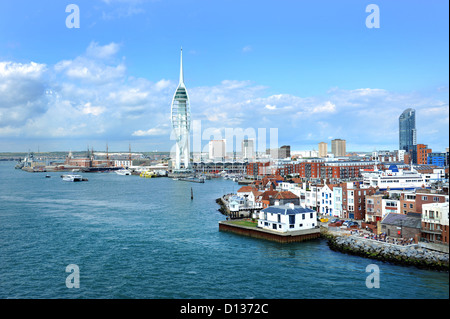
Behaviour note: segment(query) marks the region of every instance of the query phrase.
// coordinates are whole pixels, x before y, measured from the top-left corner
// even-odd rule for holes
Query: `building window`
[[[422,200],[426,201],[427,200],[428,200],[427,196],[422,196]]]

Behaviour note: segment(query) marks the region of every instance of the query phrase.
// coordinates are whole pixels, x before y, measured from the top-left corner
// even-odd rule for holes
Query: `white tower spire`
[[[180,67],[180,77],[179,84],[184,84],[184,80],[183,63],[182,48],[181,46],[181,50]]]
[[[173,98],[171,108],[171,117],[173,132],[176,139],[175,160],[175,164],[174,166],[176,170],[180,170],[182,162],[184,165],[184,169],[190,169],[190,148],[189,144],[190,128],[190,108],[189,99],[184,82],[184,78],[182,54],[182,49],[181,47],[180,68],[180,81]]]

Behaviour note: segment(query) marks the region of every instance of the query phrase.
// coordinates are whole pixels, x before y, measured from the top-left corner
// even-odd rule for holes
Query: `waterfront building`
[[[335,158],[336,157],[341,157],[346,155],[346,140],[339,139],[335,139],[331,141],[332,152]]]
[[[394,198],[388,197],[390,198],[382,198],[382,218],[391,213],[393,213],[397,214],[401,212],[400,209],[400,200],[394,197]]]
[[[381,221],[382,219],[382,200],[384,195],[382,194],[374,194],[366,196],[365,201],[366,208],[365,221],[368,222],[372,222]]]
[[[347,218],[359,220],[365,220],[365,214],[366,210],[365,201],[365,197],[376,193],[377,189],[373,187],[363,188],[359,182],[344,182],[339,185],[342,187],[342,211],[343,218]]]
[[[184,82],[183,59],[181,49],[180,68],[180,74],[179,83],[172,100],[171,111],[171,120],[173,132],[176,140],[175,158],[174,167],[175,170],[180,170],[183,164],[185,170],[190,169],[190,146],[189,139],[191,120],[190,104],[188,94]]]
[[[319,152],[318,156],[322,158],[327,157],[328,151],[328,144],[325,142],[320,142],[318,146],[318,150]]]
[[[425,189],[421,189],[416,191],[416,213],[422,213],[422,207],[424,204],[435,203],[448,203],[449,201],[449,194],[443,191],[439,192],[433,191],[435,190]]]
[[[405,191],[400,193],[400,203],[399,212],[403,214],[411,213],[415,213],[416,211],[416,195],[415,191]]]
[[[274,206],[270,206],[261,210],[259,214],[258,227],[265,229],[273,230],[281,232],[287,232],[301,230],[314,229],[317,224],[317,213],[313,210],[292,204],[282,205],[278,205],[277,202]]]
[[[224,160],[226,156],[226,140],[224,139],[222,140],[211,140],[209,143],[209,159],[214,160]]]
[[[416,147],[417,143],[415,114],[415,110],[411,108],[407,108],[400,116],[399,119],[399,150],[404,150],[411,154],[413,163],[416,163],[417,158],[416,157]]]
[[[430,242],[437,243],[441,243],[449,245],[449,203],[448,202],[444,203],[431,203],[422,205],[422,214],[421,237]]]
[[[328,216],[341,217],[342,209],[342,188],[337,184],[325,184],[323,187],[319,188],[318,193],[319,210],[318,210],[320,214]]]
[[[417,243],[419,239],[421,232],[421,218],[420,214],[412,213],[405,215],[404,214],[388,213],[383,219],[380,223],[381,227],[381,232],[386,233],[386,235],[392,238],[396,238],[413,239]]]

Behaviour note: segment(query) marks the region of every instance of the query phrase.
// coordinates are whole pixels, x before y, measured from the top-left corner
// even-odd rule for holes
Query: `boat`
[[[376,166],[373,170],[362,170],[361,174],[363,177],[362,188],[377,187],[381,190],[412,190],[420,188],[430,188],[430,184],[426,181],[423,175],[414,170],[408,171],[401,169],[399,170],[396,165],[391,165],[388,170],[384,171],[378,170]]]
[[[203,177],[199,177],[192,176],[188,177],[183,177],[179,178],[180,181],[184,181],[200,183],[205,183],[205,178]]]
[[[127,169],[121,169],[116,171],[115,170],[116,174],[121,175],[131,175],[131,171]]]
[[[147,178],[152,178],[157,176],[155,172],[149,170],[149,171],[142,172],[140,175],[140,177]]]
[[[70,175],[62,175],[62,177],[63,181],[76,182],[87,181],[87,179],[82,179],[84,178],[80,175],[68,174]]]
[[[47,174],[45,177],[48,178],[52,177],[51,176]]]

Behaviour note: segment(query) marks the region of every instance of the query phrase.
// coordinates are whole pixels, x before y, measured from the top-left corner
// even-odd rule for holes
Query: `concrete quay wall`
[[[233,224],[222,220],[219,224],[219,231],[229,232],[254,238],[263,239],[272,241],[280,243],[284,243],[301,242],[307,240],[315,239],[321,236],[319,229],[315,229],[302,231],[290,232],[283,233],[279,232],[262,229],[261,228],[249,227]]]

